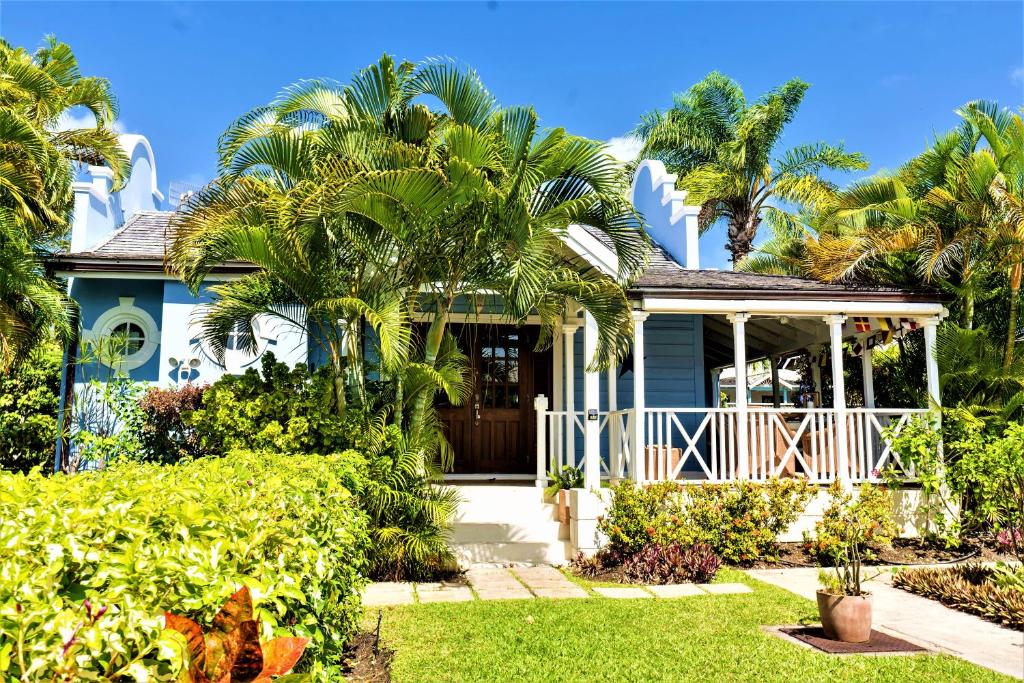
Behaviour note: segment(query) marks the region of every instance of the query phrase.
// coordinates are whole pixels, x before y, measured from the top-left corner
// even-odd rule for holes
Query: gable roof
[[[891,300],[940,302],[942,297],[935,292],[841,283],[825,283],[808,278],[706,269],[686,269],[657,243],[653,243],[648,269],[627,289],[634,297],[648,294],[671,298],[719,299],[754,298],[790,298],[797,292],[801,298],[826,299]],[[167,247],[171,239],[171,222],[174,211],[139,211],[121,227],[90,250],[56,255],[50,261],[59,270],[104,272],[111,271],[164,272],[163,264]],[[586,226],[580,226],[602,247],[614,254],[612,242],[607,235]],[[233,262],[219,267],[215,272],[248,272],[254,268],[249,264]],[[575,249],[586,248],[584,244],[573,242],[570,246]]]

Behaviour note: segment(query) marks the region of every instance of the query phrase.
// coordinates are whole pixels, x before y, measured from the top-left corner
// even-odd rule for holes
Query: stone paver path
[[[415,603],[454,602],[469,602],[475,599],[488,600],[549,598],[554,599],[588,598],[593,596],[587,589],[572,581],[556,568],[550,566],[508,567],[479,567],[468,570],[465,575],[466,582],[424,583],[406,583],[386,582],[370,584],[365,590],[362,601],[365,606],[406,605]],[[688,584],[656,586],[599,586],[593,588],[593,594],[604,598],[625,599],[675,598],[701,595],[751,592],[745,584],[732,583],[702,585]]]
[[[869,582],[868,588],[874,597],[873,617],[874,625],[894,634],[1002,673],[1024,679],[1024,634],[997,625],[974,616],[945,607],[941,603],[892,587],[887,573]],[[746,572],[753,577],[813,600],[818,588],[817,569],[792,568],[788,569],[752,570]]]

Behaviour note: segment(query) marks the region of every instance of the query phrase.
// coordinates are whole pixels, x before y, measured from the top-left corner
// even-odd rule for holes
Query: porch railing
[[[642,457],[644,481],[719,482],[747,479],[760,482],[773,477],[804,477],[815,483],[831,483],[838,476],[852,482],[877,481],[889,466],[909,479],[915,473],[903,462],[885,433],[890,426],[897,435],[913,416],[927,413],[928,409],[886,409],[852,408],[844,409],[847,471],[841,469],[839,411],[829,408],[806,409],[752,405],[746,408],[746,440],[740,432],[741,412],[736,408],[649,408],[643,411],[645,443],[640,449],[634,442],[636,411],[629,409],[598,413],[601,477],[614,480],[632,477]],[[586,417],[584,412],[538,411],[538,448],[538,455],[553,470],[567,464],[584,469],[583,434]]]

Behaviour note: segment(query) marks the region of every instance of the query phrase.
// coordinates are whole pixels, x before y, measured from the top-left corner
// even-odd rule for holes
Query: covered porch
[[[829,291],[825,293],[776,292],[758,298],[715,296],[656,296],[654,291],[636,299],[631,357],[601,373],[585,369],[597,346],[597,327],[586,312],[566,320],[553,351],[553,393],[536,397],[537,485],[547,482],[547,473],[568,464],[582,469],[586,488],[598,487],[603,480],[703,482],[761,481],[774,477],[804,477],[814,483],[879,481],[883,471],[891,466],[909,478],[913,476],[885,434],[890,426],[897,433],[912,417],[935,411],[939,404],[938,370],[933,353],[937,327],[946,310],[933,298],[874,292]],[[871,357],[876,347],[917,329],[923,330],[927,356],[924,393],[929,399],[912,409],[876,405]],[[772,403],[749,403],[746,391],[737,391],[733,403],[723,405],[718,381],[723,368],[735,367],[735,387],[747,387],[748,363],[767,360],[775,389]],[[799,392],[798,407],[782,405],[778,368],[782,360],[800,355],[809,358],[805,390]],[[847,405],[844,366],[848,348],[861,357],[863,389],[860,405]],[[827,380],[831,379],[831,400],[822,401]]]

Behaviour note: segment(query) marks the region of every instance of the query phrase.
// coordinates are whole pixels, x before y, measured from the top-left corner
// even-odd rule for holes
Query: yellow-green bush
[[[250,586],[266,636],[293,632],[313,639],[300,665],[320,680],[336,680],[341,648],[356,622],[368,539],[365,518],[349,492],[359,488],[365,463],[355,452],[331,456],[287,456],[235,452],[225,458],[196,460],[173,466],[116,463],[106,470],[69,476],[0,474],[0,678],[7,680],[174,680],[183,660],[184,640],[162,628],[164,610],[192,616],[207,624],[223,601],[241,585]]]

